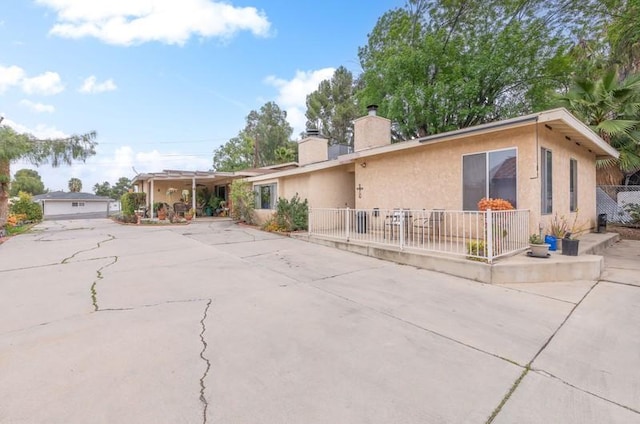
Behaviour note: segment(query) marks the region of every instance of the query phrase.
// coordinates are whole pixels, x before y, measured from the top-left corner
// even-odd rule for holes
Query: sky
[[[97,131],[97,154],[85,162],[53,169],[46,164],[37,168],[22,162],[12,163],[12,173],[22,168],[37,169],[47,189],[68,191],[68,182],[71,177],[81,178],[84,192],[91,192],[94,185],[106,181],[113,184],[121,177],[133,178],[137,173],[158,172],[164,169],[211,170],[213,151],[238,133],[244,127],[246,115],[269,101],[275,101],[287,114],[295,139],[304,129],[305,98],[323,79],[329,79],[337,67],[344,66],[357,76],[361,71],[357,53],[379,18],[387,11],[405,5],[405,0],[350,1],[232,0],[22,0],[4,2],[0,10],[0,116],[4,117],[2,124],[41,138],[59,137]]]

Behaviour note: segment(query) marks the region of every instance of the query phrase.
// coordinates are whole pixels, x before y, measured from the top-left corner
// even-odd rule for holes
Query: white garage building
[[[69,192],[58,191],[39,195],[33,197],[34,201],[42,204],[44,219],[69,219],[104,218],[108,217],[110,204],[113,200],[105,196],[97,196],[91,193]]]

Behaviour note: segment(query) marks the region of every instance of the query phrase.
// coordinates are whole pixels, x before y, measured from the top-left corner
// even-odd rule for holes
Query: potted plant
[[[549,257],[549,249],[550,245],[545,243],[539,234],[532,234],[529,239],[530,247],[530,256],[537,257]]]
[[[153,204],[153,209],[157,216],[159,220],[165,220],[167,217],[167,210],[165,204],[161,202],[157,202]]]
[[[195,214],[195,210],[192,208],[186,212],[184,216],[187,221],[191,221],[193,217]]]
[[[573,256],[577,256],[579,247],[579,240],[571,237],[572,233],[568,231],[562,239],[562,255]]]

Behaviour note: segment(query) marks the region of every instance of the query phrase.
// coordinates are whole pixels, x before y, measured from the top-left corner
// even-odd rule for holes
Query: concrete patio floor
[[[605,251],[605,271],[599,281],[488,284],[380,260],[240,226],[226,220],[195,222],[187,226],[122,226],[107,220],[48,221],[0,246],[0,423],[581,423],[640,423],[640,242],[621,241]]]

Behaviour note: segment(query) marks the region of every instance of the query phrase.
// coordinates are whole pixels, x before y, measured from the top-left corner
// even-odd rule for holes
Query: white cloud
[[[0,64],[0,94],[4,93],[8,88],[18,85],[24,77],[25,73],[23,69],[17,66],[13,66],[5,67]]]
[[[47,71],[47,72],[32,78],[23,78],[21,83],[24,92],[28,94],[33,94],[50,95],[57,94],[63,91],[64,87],[61,81],[60,75],[56,72]]]
[[[2,125],[6,125],[12,128],[19,133],[27,133],[32,135],[37,138],[43,139],[54,138],[66,138],[70,135],[54,127],[45,125],[43,124],[39,124],[34,127],[29,127],[15,122],[9,119],[5,119],[2,121]]]
[[[97,83],[97,78],[92,75],[84,80],[83,84],[79,90],[82,93],[92,94],[99,93],[116,90],[117,88],[116,84],[114,83],[112,79],[108,79],[102,82]]]
[[[153,41],[182,45],[192,36],[229,38],[239,31],[249,31],[258,36],[268,36],[271,24],[265,14],[253,7],[235,7],[227,3],[208,0],[146,0],[142,1],[122,0],[37,0],[38,3],[55,10],[58,21],[49,32],[55,35],[70,38],[95,37],[109,44],[122,45],[130,45]]]
[[[29,100],[25,99],[24,99],[20,101],[20,105],[21,105],[35,112],[40,113],[46,112],[48,113],[52,113],[55,111],[55,107],[52,105],[42,104],[44,103],[33,102]]]
[[[265,78],[265,82],[270,85],[276,87],[279,91],[276,101],[280,107],[287,111],[287,119],[294,129],[293,135],[296,135],[305,130],[306,119],[305,115],[306,109],[306,96],[317,89],[321,81],[332,78],[335,68],[323,68],[323,69],[312,71],[297,71],[294,77],[290,80],[281,79],[274,76],[269,76]]]

